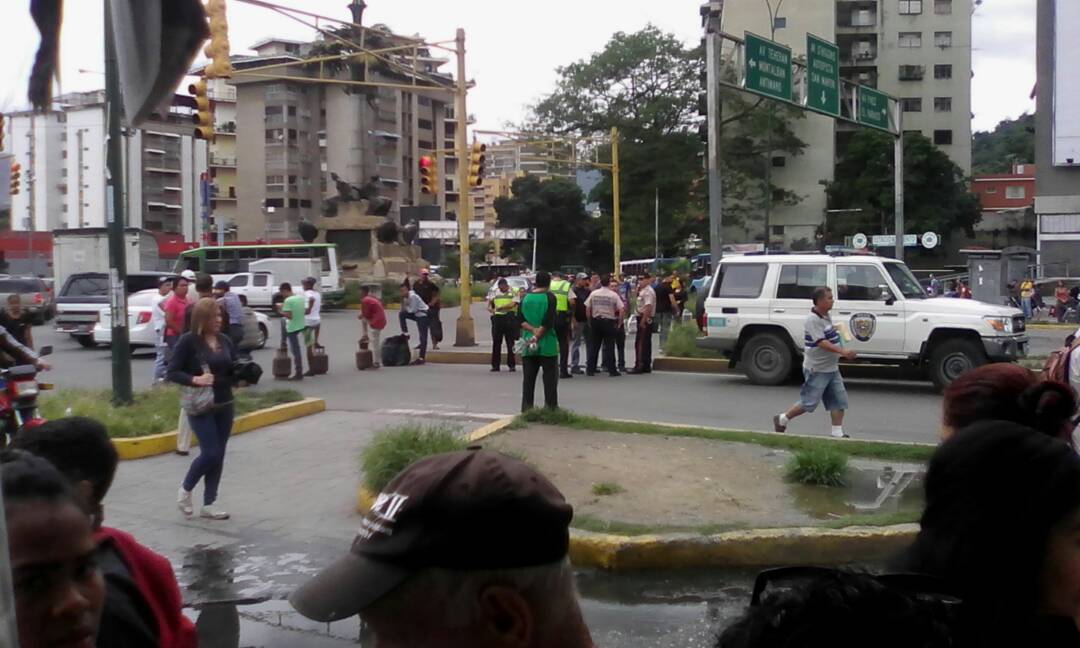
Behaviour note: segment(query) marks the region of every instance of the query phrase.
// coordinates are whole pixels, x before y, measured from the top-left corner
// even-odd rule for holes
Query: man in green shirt
[[[306,329],[305,317],[307,306],[303,296],[294,294],[290,283],[285,282],[280,285],[280,292],[284,299],[280,309],[282,314],[286,319],[286,333],[296,372],[288,380],[303,380],[303,370],[300,337]]]
[[[522,299],[520,309],[522,320],[521,335],[526,347],[522,350],[523,380],[522,412],[533,408],[535,387],[537,376],[542,368],[545,400],[545,406],[550,409],[555,409],[559,406],[557,397],[559,344],[555,329],[556,319],[556,297],[550,293],[551,277],[547,272],[540,272],[536,274],[535,289]]]

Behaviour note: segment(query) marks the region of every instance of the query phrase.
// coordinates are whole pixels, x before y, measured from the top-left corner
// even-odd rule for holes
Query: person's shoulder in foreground
[[[552,483],[527,464],[496,452],[473,449],[430,456],[412,464],[388,482],[363,520],[349,552],[292,594],[289,601],[304,616],[324,623],[357,615],[371,628],[379,645],[407,647],[436,646],[443,648],[589,648],[593,645],[580,611],[568,556],[571,507]]]

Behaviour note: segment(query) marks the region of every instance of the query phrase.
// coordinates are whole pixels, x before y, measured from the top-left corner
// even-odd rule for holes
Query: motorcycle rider
[[[22,344],[4,327],[0,325],[0,368],[5,369],[20,364],[27,364],[35,366],[40,371],[49,370],[52,366],[32,350]]]

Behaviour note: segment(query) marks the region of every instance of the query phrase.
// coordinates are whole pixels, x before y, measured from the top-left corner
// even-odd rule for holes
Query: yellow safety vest
[[[516,308],[508,311],[506,310],[497,310],[507,305],[514,303],[514,296],[512,292],[508,292],[506,293],[498,293],[492,298],[492,302],[496,309],[493,314],[497,316],[501,316],[514,313]]]
[[[568,297],[571,287],[570,282],[565,280],[556,280],[551,282],[550,291],[555,295],[557,304],[557,312],[567,312],[569,307],[568,302]]]

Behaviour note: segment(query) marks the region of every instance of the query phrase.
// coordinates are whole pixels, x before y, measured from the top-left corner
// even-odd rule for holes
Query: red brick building
[[[991,174],[975,176],[972,182],[972,192],[978,195],[983,213],[992,212],[1024,210],[1034,205],[1036,165],[1028,164],[1013,165],[1013,172],[1005,174]]]

